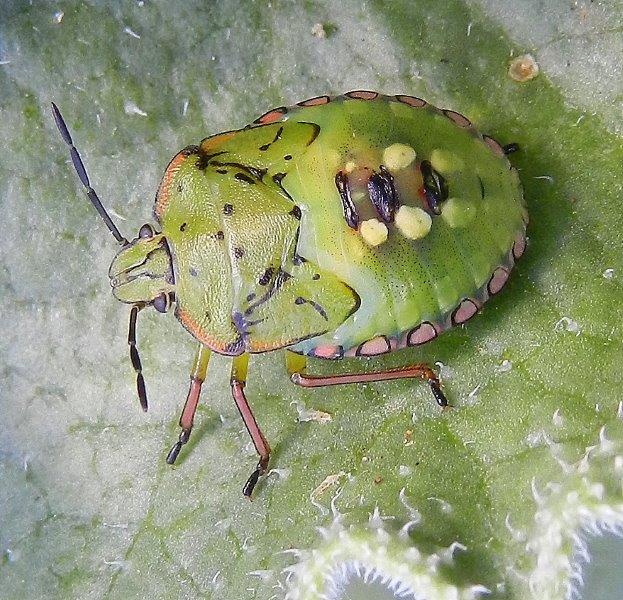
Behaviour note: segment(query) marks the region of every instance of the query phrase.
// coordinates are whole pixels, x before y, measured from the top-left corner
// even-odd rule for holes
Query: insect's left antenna
[[[91,186],[87,173],[79,153],[74,144],[65,122],[56,104],[52,101],[52,109],[54,118],[59,131],[65,143],[69,146],[72,163],[89,199],[94,206],[117,241],[123,245],[127,245],[128,241],[123,237],[103,206],[95,191]]]

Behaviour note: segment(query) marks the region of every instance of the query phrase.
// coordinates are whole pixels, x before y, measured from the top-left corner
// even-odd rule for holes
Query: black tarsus
[[[448,402],[442,390],[438,381],[431,379],[429,383],[433,395],[439,406],[443,408],[449,406]]]
[[[136,344],[136,332],[137,316],[143,305],[136,304],[131,307],[128,335],[128,344],[130,348],[130,356],[132,365],[137,375],[137,391],[141,408],[145,413],[148,409],[148,405],[145,382],[142,373],[142,366]]]
[[[178,456],[181,449],[188,441],[190,437],[190,429],[183,429],[180,434],[177,442],[173,445],[168,454],[166,460],[167,464],[172,465],[174,464]]]
[[[243,494],[246,498],[251,499],[252,494],[255,487],[258,482],[259,478],[265,471],[265,467],[260,459],[256,467],[256,468],[247,480],[243,488]]]
[[[118,242],[123,245],[128,245],[127,240],[123,237],[103,206],[94,189],[91,187],[87,172],[79,153],[76,147],[74,146],[73,141],[65,122],[56,104],[52,102],[52,110],[55,122],[64,142],[70,147],[70,154],[74,168],[86,192],[89,199],[104,221],[106,225]]]

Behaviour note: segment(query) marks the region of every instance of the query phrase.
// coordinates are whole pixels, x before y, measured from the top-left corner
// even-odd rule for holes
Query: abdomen
[[[355,290],[361,300],[360,308],[335,331],[301,343],[291,349],[302,353],[330,358],[356,354],[375,354],[428,341],[446,329],[469,319],[491,295],[500,291],[517,257],[524,251],[527,215],[516,170],[512,168],[499,144],[478,134],[466,118],[405,96],[392,97],[353,93],[355,97],[343,96],[287,112],[283,118],[319,124],[320,133],[282,183],[303,212],[297,252],[330,271]],[[426,181],[445,186],[438,204],[427,190]]]

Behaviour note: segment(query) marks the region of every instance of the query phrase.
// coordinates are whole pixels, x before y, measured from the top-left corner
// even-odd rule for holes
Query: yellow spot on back
[[[420,208],[403,205],[397,211],[395,217],[395,224],[403,235],[410,239],[420,239],[426,236],[430,231],[432,224],[432,220],[429,214]]]
[[[362,222],[359,230],[362,237],[367,244],[371,246],[377,246],[385,242],[388,236],[388,230],[385,224],[374,218]]]
[[[394,143],[383,150],[383,164],[391,171],[395,171],[403,169],[410,165],[415,160],[416,154],[415,150],[410,146],[399,143]]]
[[[435,170],[443,174],[462,169],[464,165],[463,161],[456,155],[446,150],[436,149],[431,152],[430,163]]]
[[[476,206],[471,202],[462,198],[456,198],[452,197],[445,201],[442,205],[442,211],[441,216],[451,228],[459,228],[467,226],[474,218],[477,211]]]

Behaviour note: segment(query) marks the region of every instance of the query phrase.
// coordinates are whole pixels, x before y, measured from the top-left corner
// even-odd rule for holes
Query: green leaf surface
[[[175,598],[270,599],[458,598],[561,599],[579,587],[586,537],[604,530],[619,535],[623,526],[622,324],[623,320],[622,47],[620,3],[396,0],[392,1],[82,2],[5,2],[0,9],[0,133],[5,148],[0,166],[0,204],[4,218],[0,249],[0,369],[0,597],[5,598]],[[408,380],[317,391],[290,386],[281,352],[253,357],[247,393],[274,451],[271,472],[258,487],[253,504],[243,499],[240,488],[257,460],[229,393],[229,361],[213,358],[192,438],[173,469],[163,459],[174,440],[195,344],[171,315],[140,314],[139,343],[152,407],[146,416],[139,409],[126,344],[127,310],[112,298],[106,274],[116,245],[81,192],[49,110],[51,100],[61,108],[99,194],[127,237],[150,219],[155,189],[168,160],[181,148],[217,132],[240,127],[272,107],[352,89],[411,94],[466,114],[481,131],[522,148],[512,159],[520,173],[531,218],[528,249],[505,290],[470,323],[417,350],[407,350],[364,364],[368,369],[424,361],[439,363],[453,410],[441,414],[424,386]],[[538,77],[522,84],[508,78],[509,60],[529,51],[541,66]],[[338,364],[315,363],[317,371],[347,372],[360,364],[351,358]],[[332,416],[327,423],[313,418],[316,409]]]

